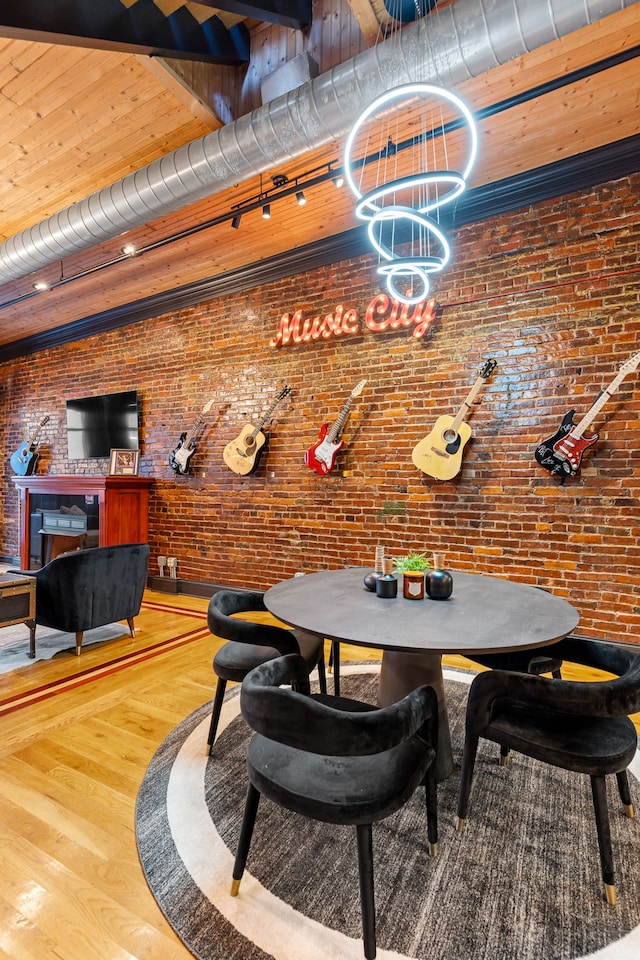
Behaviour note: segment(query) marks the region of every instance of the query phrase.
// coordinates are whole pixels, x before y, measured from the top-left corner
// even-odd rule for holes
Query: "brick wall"
[[[366,306],[380,291],[373,258],[345,262],[83,341],[3,364],[1,392],[5,447],[10,453],[41,415],[48,413],[39,472],[107,472],[107,462],[76,463],[66,460],[65,398],[136,388],[143,399],[141,472],[153,476],[150,525],[153,571],[157,554],[177,556],[179,578],[263,588],[296,572],[371,562],[377,542],[396,554],[411,549],[443,551],[451,568],[503,575],[554,590],[579,606],[583,633],[639,638],[640,611],[635,594],[640,581],[640,371],[629,374],[593,424],[602,437],[586,454],[579,475],[562,484],[534,462],[535,445],[555,433],[565,412],[575,406],[579,419],[640,343],[639,176],[453,231],[454,259],[433,289],[441,308],[437,320],[421,340],[404,327],[373,332],[364,325]],[[461,472],[450,482],[435,481],[415,469],[410,454],[441,413],[456,413],[488,357],[498,364],[480,393],[469,420],[475,436],[465,447]],[[358,312],[360,332],[273,349],[269,345],[283,313],[301,309],[306,318],[333,312],[339,303]],[[246,422],[256,422],[285,383],[293,390],[275,411],[268,448],[256,473],[240,478],[225,466],[221,451]],[[355,383],[367,377],[365,391],[354,403],[335,471],[322,478],[304,466],[304,450],[316,440],[321,422],[336,418]],[[188,476],[176,476],[168,466],[167,455],[210,398],[214,402]],[[17,497],[7,474],[2,487],[4,502],[1,553],[17,555]]]

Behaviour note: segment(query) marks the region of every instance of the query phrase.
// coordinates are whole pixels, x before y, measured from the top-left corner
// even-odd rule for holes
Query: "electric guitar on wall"
[[[584,432],[609,399],[615,392],[627,374],[635,370],[640,363],[640,350],[620,366],[618,373],[608,387],[601,392],[591,407],[576,425],[573,420],[575,409],[570,410],[564,417],[558,431],[550,438],[536,447],[535,456],[536,461],[552,474],[559,475],[563,478],[575,475],[580,467],[584,450],[597,442],[599,434],[595,433],[585,437]]]
[[[329,423],[324,423],[320,428],[318,441],[306,451],[304,457],[306,465],[320,475],[325,475],[332,470],[337,455],[344,445],[344,441],[338,438],[348,417],[353,400],[361,393],[367,381],[363,379],[355,386],[337,419],[329,429]]]
[[[280,392],[255,427],[249,423],[245,425],[238,436],[226,445],[223,452],[223,459],[227,466],[238,475],[246,475],[254,471],[257,467],[267,439],[263,431],[264,426],[269,422],[278,403],[291,392],[290,386],[285,386]]]
[[[437,420],[430,434],[415,446],[412,453],[412,460],[416,467],[424,473],[438,480],[450,480],[460,471],[462,454],[465,445],[472,435],[472,430],[463,418],[471,406],[484,381],[490,376],[498,363],[493,359],[489,359],[484,364],[477,379],[455,417],[441,415]]]
[[[177,446],[169,455],[169,464],[174,471],[179,474],[186,474],[189,469],[189,462],[196,449],[195,439],[202,424],[204,417],[212,407],[214,401],[212,398],[202,409],[190,431],[182,433]]]
[[[49,420],[49,416],[44,416],[35,430],[31,438],[24,443],[11,455],[10,460],[11,467],[17,475],[24,476],[32,476],[35,470],[39,456],[36,446],[36,440],[39,433],[42,428]]]

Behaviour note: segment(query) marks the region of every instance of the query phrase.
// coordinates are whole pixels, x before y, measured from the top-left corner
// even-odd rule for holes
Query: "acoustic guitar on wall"
[[[190,460],[196,449],[196,445],[195,441],[203,422],[205,416],[210,410],[214,401],[212,398],[203,408],[197,417],[192,428],[187,432],[183,432],[176,447],[169,455],[169,464],[176,473],[183,475],[189,471],[189,466]]]
[[[640,363],[640,351],[634,354],[620,366],[619,371],[607,388],[602,390],[588,411],[576,425],[573,420],[575,408],[565,414],[559,429],[552,437],[538,445],[535,452],[536,461],[552,474],[565,478],[576,474],[580,467],[584,451],[599,440],[599,434],[594,433],[589,436],[584,436],[585,431],[628,374],[636,369]]]
[[[247,424],[243,427],[239,435],[225,446],[223,453],[224,462],[233,472],[239,475],[246,475],[254,471],[257,467],[267,439],[263,431],[264,427],[270,420],[279,402],[291,392],[290,386],[285,386],[276,397],[269,408],[259,421],[257,425]]]
[[[491,375],[497,364],[494,359],[489,359],[484,364],[477,379],[455,417],[440,415],[429,435],[419,442],[412,451],[412,460],[416,467],[424,473],[438,480],[449,480],[456,476],[461,467],[463,449],[472,435],[472,430],[464,418],[475,399],[484,381]]]
[[[337,455],[344,445],[344,441],[339,438],[348,417],[353,401],[362,391],[367,381],[363,379],[355,386],[337,419],[330,428],[328,422],[321,425],[318,441],[306,450],[304,457],[305,462],[308,467],[321,475],[326,475],[332,470]]]
[[[35,430],[31,438],[21,445],[10,457],[10,463],[14,473],[20,476],[30,476],[34,474],[39,456],[36,444],[37,437],[41,429],[50,420],[49,416],[44,416]]]

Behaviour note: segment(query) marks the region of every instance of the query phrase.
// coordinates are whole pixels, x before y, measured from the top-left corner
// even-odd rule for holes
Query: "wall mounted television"
[[[67,400],[66,405],[68,452],[69,459],[109,458],[111,449],[124,449],[137,450],[139,446],[139,410],[137,392],[133,390],[124,392]]]

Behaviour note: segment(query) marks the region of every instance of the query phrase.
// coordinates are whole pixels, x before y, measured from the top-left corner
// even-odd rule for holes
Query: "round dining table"
[[[377,705],[384,706],[401,698],[409,691],[423,684],[430,684],[436,690],[439,704],[439,725],[437,775],[440,782],[452,773],[453,761],[442,674],[442,654],[463,654],[473,659],[474,654],[532,650],[551,644],[572,632],[579,621],[579,613],[568,601],[544,590],[504,578],[452,571],[454,592],[447,600],[404,598],[399,576],[397,598],[383,599],[366,589],[363,581],[370,568],[352,567],[300,575],[276,584],[266,591],[264,598],[268,610],[287,625],[321,635],[327,639],[383,650]]]

